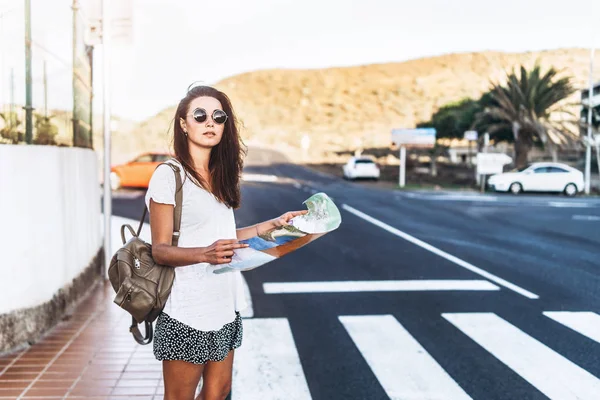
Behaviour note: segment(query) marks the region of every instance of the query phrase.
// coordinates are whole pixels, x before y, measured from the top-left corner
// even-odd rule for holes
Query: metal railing
[[[36,144],[93,148],[93,70],[93,47],[84,43],[85,22],[76,0],[57,0],[50,2],[43,0],[25,0],[11,9],[0,9],[0,144]]]

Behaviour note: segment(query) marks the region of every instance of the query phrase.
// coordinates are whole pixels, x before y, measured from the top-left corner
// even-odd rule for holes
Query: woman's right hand
[[[208,247],[203,248],[202,261],[214,265],[231,263],[231,258],[233,255],[235,249],[246,248],[250,245],[239,243],[237,239],[226,239],[216,241]]]

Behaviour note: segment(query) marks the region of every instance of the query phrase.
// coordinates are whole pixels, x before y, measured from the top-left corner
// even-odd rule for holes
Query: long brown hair
[[[189,90],[187,94],[180,102],[176,111],[173,128],[174,132],[174,148],[175,156],[185,169],[187,176],[191,177],[194,183],[208,190],[208,186],[200,174],[195,171],[193,161],[189,149],[188,141],[180,124],[180,118],[186,120],[186,116],[189,112],[190,103],[196,98],[205,96],[217,99],[221,104],[228,117],[220,143],[213,147],[210,154],[209,169],[211,178],[212,194],[221,202],[234,209],[240,208],[240,186],[239,182],[243,166],[243,157],[247,151],[239,134],[237,121],[230,100],[226,94],[212,87],[206,86],[196,86]]]

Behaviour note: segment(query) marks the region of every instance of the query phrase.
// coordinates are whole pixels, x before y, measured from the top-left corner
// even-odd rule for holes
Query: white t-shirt
[[[241,311],[248,306],[245,300],[242,277],[240,272],[232,272],[220,274],[212,274],[209,263],[200,263],[175,268],[175,280],[164,310],[169,316],[195,329],[203,331],[214,331],[235,320],[235,311]],[[220,239],[236,239],[236,227],[233,210],[217,200],[211,193],[196,185],[185,174],[183,167],[175,161],[169,161],[176,163],[180,168],[183,185],[183,202],[179,242],[177,247],[206,247]],[[174,205],[176,185],[174,172],[168,165],[161,165],[156,169],[151,178],[145,200],[148,210],[150,199],[157,203]]]

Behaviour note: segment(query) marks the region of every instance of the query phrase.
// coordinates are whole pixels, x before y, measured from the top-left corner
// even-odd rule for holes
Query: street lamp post
[[[104,221],[104,242],[105,262],[103,268],[103,278],[107,278],[106,272],[108,269],[111,254],[111,226],[112,204],[112,198],[110,177],[111,157],[111,128],[110,123],[111,119],[110,98],[110,76],[109,72],[110,64],[109,56],[110,48],[110,9],[108,7],[110,0],[102,0],[102,20],[101,29],[103,52],[103,84],[102,88],[103,98],[103,126],[104,148],[104,168],[103,199]]]
[[[589,86],[588,98],[587,119],[587,141],[586,150],[585,173],[585,194],[590,194],[591,178],[591,157],[592,135],[592,124],[593,102],[594,83],[593,79],[594,59],[595,48],[592,47],[590,55],[590,63]]]
[[[31,0],[25,0],[25,51],[26,55],[25,60],[26,82],[26,103],[24,108],[26,115],[26,121],[25,140],[27,144],[31,144],[33,139],[33,117],[32,113],[33,109],[32,104],[32,55],[31,44],[32,40],[31,25]]]

